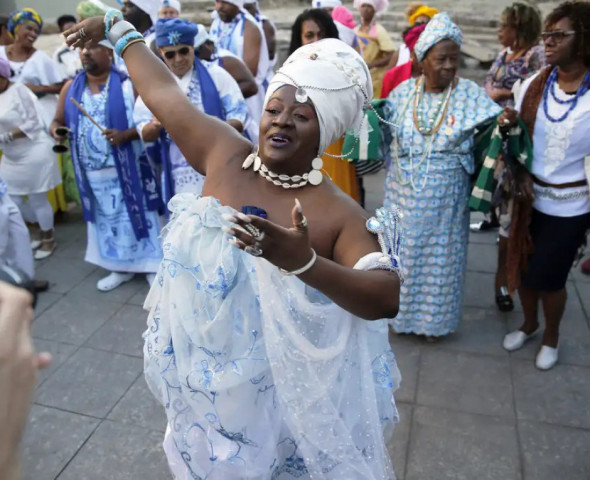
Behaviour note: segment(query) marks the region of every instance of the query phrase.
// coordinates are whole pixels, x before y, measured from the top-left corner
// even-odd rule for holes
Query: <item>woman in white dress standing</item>
[[[61,183],[61,179],[56,157],[52,150],[53,142],[47,132],[42,118],[41,107],[37,98],[25,85],[9,81],[12,72],[9,63],[5,60],[0,58],[0,147],[3,152],[0,173],[8,185],[8,194],[19,207],[26,221],[39,223],[41,234],[41,244],[35,255],[35,259],[44,259],[51,255],[55,249],[54,232],[54,215],[46,193]],[[26,195],[29,202],[23,201]]]

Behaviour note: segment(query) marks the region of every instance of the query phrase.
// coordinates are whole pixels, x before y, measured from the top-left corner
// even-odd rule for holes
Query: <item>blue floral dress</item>
[[[383,125],[384,157],[388,160],[384,206],[398,205],[404,215],[405,242],[402,256],[406,280],[400,291],[400,308],[398,316],[389,323],[398,333],[411,333],[432,336],[446,335],[456,330],[460,322],[468,243],[470,176],[474,171],[473,147],[475,129],[498,115],[502,109],[491,100],[483,89],[471,81],[461,78],[450,95],[449,106],[441,127],[432,140],[424,136],[414,127],[413,112],[414,96],[416,92],[416,79],[411,79],[401,84],[391,92],[385,107],[386,120],[396,123],[397,127]],[[425,93],[420,107],[425,113],[434,112],[443,100],[443,93]]]

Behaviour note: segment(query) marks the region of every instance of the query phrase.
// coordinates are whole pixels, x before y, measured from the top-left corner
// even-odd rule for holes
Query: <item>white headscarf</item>
[[[380,14],[384,12],[387,8],[389,4],[389,0],[354,0],[354,8],[359,9],[361,5],[366,4],[372,5],[375,10],[376,14]]]
[[[161,6],[161,0],[133,0],[133,4],[134,4],[140,9],[149,15],[151,19],[153,24],[155,25],[158,19],[159,14],[159,10]]]
[[[341,0],[312,0],[311,4],[312,8],[333,8],[337,7],[342,6],[342,4]]]
[[[322,154],[328,146],[341,137],[351,128],[358,134],[363,120],[363,108],[367,108],[373,95],[372,81],[367,65],[356,51],[338,39],[325,39],[297,49],[286,61],[270,82],[265,99],[265,107],[276,90],[285,85],[291,85],[304,90],[313,103],[318,118],[320,131],[319,153]]]
[[[198,32],[195,37],[194,42],[194,48],[197,49],[201,46],[208,40],[210,40],[209,34],[206,28],[201,24],[197,24]]]
[[[169,7],[173,8],[177,10],[180,15],[181,11],[181,4],[179,0],[162,0],[161,4],[160,9],[164,7]]]
[[[225,2],[230,3],[237,6],[241,11],[244,7],[244,0],[224,0]]]

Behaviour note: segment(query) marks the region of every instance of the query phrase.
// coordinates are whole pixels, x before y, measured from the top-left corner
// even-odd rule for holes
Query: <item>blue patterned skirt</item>
[[[401,185],[397,177],[397,167],[393,162],[389,165],[385,186],[385,205],[399,205],[404,215],[403,222],[405,237],[402,259],[406,280],[401,289],[399,315],[389,323],[399,333],[410,333],[431,336],[444,336],[456,330],[460,321],[467,255],[469,214],[468,203],[470,188],[469,176],[456,158],[440,158],[432,162],[425,184],[423,176],[418,175],[415,182],[418,191],[410,185]],[[440,167],[432,168],[433,163]],[[446,162],[446,168],[441,167]]]

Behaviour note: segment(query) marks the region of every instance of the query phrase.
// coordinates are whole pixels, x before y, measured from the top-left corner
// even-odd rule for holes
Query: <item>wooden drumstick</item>
[[[91,115],[86,111],[84,107],[77,102],[73,97],[70,97],[70,101],[75,104],[75,105],[97,128],[104,134],[105,130],[99,123],[95,121]]]

